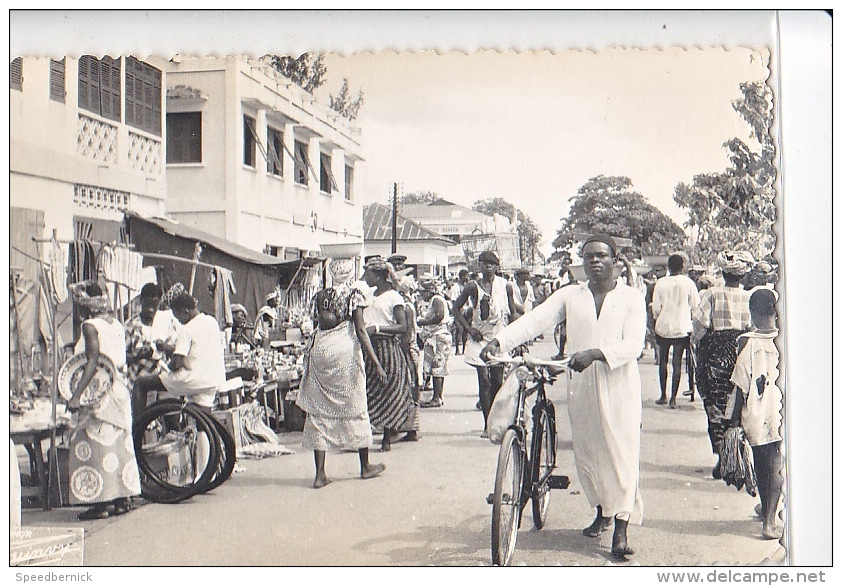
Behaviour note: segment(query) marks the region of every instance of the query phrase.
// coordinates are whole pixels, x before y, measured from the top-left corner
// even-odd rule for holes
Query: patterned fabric
[[[75,427],[70,440],[69,458],[70,482],[70,505],[83,505],[108,502],[118,498],[124,498],[139,495],[141,491],[139,476],[136,462],[132,435],[129,430],[122,429],[105,422],[89,418],[85,424]]]
[[[425,340],[424,351],[423,371],[425,376],[430,375],[436,377],[448,376],[448,361],[452,348],[452,339],[449,331],[445,330],[437,333]]]
[[[332,446],[342,449],[358,449],[370,447],[372,439],[366,394],[366,374],[362,350],[352,322],[346,319],[334,328],[326,331],[317,329],[305,354],[304,367],[297,404],[308,414],[305,423],[303,447],[323,451]]]
[[[703,291],[699,303],[693,311],[693,326],[696,340],[701,338],[705,330],[721,331],[728,330],[746,331],[751,325],[749,307],[750,292],[738,287],[715,286]]]
[[[329,270],[333,280],[334,286],[349,283],[353,278],[355,267],[353,259],[334,259],[329,264]]]
[[[716,261],[722,272],[737,275],[744,275],[751,269],[755,261],[752,255],[746,251],[723,251],[718,254]]]
[[[133,364],[128,367],[128,380],[131,385],[139,376],[160,374],[162,367],[160,353],[156,351],[154,341],[149,339],[147,332],[151,331],[151,327],[145,327],[138,315],[129,321],[126,326],[126,351],[127,355],[136,356],[140,351],[146,347],[151,347],[154,351],[152,358],[136,358]]]
[[[78,505],[104,502],[140,494],[140,485],[131,430],[131,412],[129,392],[121,369],[125,366],[125,335],[123,327],[117,320],[110,321],[100,318],[94,318],[83,323],[93,325],[97,332],[100,352],[110,358],[119,370],[110,392],[96,405],[81,409],[70,439],[70,503]],[[84,336],[76,347],[77,352],[84,351]]]
[[[731,379],[737,356],[737,338],[742,332],[737,330],[709,331],[700,342],[696,354],[696,385],[704,404],[708,421],[708,432],[713,453],[718,455],[721,445],[722,437],[727,424],[724,417],[729,398],[734,389]]]
[[[318,324],[318,313],[321,311],[327,311],[334,314],[339,321],[344,321],[351,320],[354,310],[359,307],[366,307],[367,303],[364,293],[359,289],[351,286],[347,283],[341,285],[325,289],[319,292],[312,302],[311,310],[311,314],[314,324]]]
[[[404,429],[404,424],[417,425],[417,410],[411,394],[412,384],[412,370],[400,345],[397,337],[376,334],[370,337],[374,351],[387,375],[386,380],[381,380],[372,361],[366,355],[365,364],[368,410],[372,426],[379,428]]]

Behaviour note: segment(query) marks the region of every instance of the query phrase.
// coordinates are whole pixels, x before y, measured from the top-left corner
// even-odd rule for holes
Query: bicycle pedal
[[[550,489],[566,489],[570,485],[570,481],[568,476],[558,475],[551,475],[548,479],[548,485]]]

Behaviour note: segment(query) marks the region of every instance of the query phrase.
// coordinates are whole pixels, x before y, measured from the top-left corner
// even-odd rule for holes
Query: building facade
[[[354,190],[355,167],[362,159],[358,131],[336,113],[320,108],[311,94],[307,93],[261,60],[242,57],[173,58],[167,65],[167,86],[166,97],[168,214],[180,222],[208,231],[248,248],[290,260],[318,254],[320,244],[362,242],[362,210]]]
[[[13,246],[32,252],[30,236],[48,236],[54,229],[59,239],[68,240],[78,236],[104,241],[117,240],[125,209],[148,215],[163,214],[166,194],[163,123],[165,75],[161,63],[153,60],[142,61],[132,57],[82,56],[77,58],[66,57],[60,61],[47,58],[26,57],[12,60],[10,70],[10,222],[13,228],[10,240]]]
[[[448,274],[448,251],[453,245],[453,241],[425,228],[418,223],[399,214],[397,218],[397,230],[396,237],[397,253],[407,256],[405,264],[416,268],[416,275],[420,276],[428,273],[443,276]],[[389,207],[375,203],[365,207],[364,216],[364,226],[365,232],[364,255],[380,255],[387,259],[392,253],[392,211]]]

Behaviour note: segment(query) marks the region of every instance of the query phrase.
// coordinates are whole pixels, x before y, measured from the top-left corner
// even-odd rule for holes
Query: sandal
[[[81,513],[76,518],[83,521],[105,519],[110,516],[109,505],[97,505]]]
[[[439,398],[434,398],[429,401],[424,402],[419,405],[423,408],[435,408],[442,407],[444,404],[443,399]]]

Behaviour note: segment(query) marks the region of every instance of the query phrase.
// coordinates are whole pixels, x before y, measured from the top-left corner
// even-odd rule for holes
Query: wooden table
[[[42,505],[45,510],[49,508],[49,499],[47,483],[47,465],[44,457],[42,445],[43,441],[51,437],[52,428],[45,429],[31,429],[16,431],[10,431],[10,437],[15,445],[23,445],[29,456],[30,478],[30,485],[22,488],[21,494],[22,498],[39,497]],[[55,435],[60,436],[66,430],[66,426],[58,426]],[[57,475],[52,479],[58,483]]]

